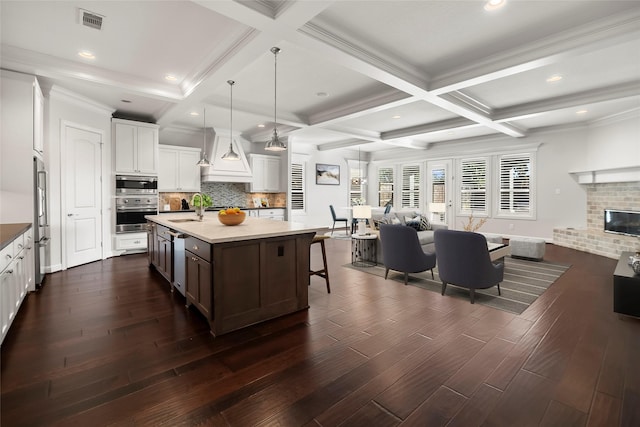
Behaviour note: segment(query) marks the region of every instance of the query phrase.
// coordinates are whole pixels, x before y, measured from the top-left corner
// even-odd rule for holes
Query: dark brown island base
[[[235,226],[225,226],[220,223],[215,212],[207,212],[202,222],[192,213],[154,215],[146,217],[150,227],[148,249],[150,264],[170,282],[172,290],[177,289],[185,296],[187,306],[194,305],[207,319],[214,337],[257,323],[308,308],[309,260],[309,247],[315,233],[327,231],[325,227],[312,227],[297,223],[249,217],[242,224]]]

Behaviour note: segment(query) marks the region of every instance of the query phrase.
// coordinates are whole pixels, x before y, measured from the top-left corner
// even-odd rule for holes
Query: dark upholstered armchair
[[[475,298],[475,289],[484,289],[497,285],[499,296],[501,293],[499,284],[503,279],[504,263],[493,264],[490,258],[485,236],[477,233],[452,230],[435,230],[434,235],[435,250],[437,255],[438,272],[442,283],[442,295],[444,295],[447,284],[468,288],[470,292],[470,301],[473,305]]]
[[[431,253],[424,253],[418,239],[417,231],[414,228],[399,224],[380,224],[380,238],[383,251],[383,262],[386,268],[385,275],[386,280],[389,270],[399,271],[404,273],[404,283],[407,285],[409,273],[415,273],[430,270],[433,278],[433,269],[436,265],[436,255]]]

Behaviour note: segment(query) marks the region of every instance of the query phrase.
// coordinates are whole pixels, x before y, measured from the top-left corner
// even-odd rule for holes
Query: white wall
[[[329,205],[334,205],[337,216],[348,216],[348,211],[343,208],[350,206],[348,195],[349,188],[348,184],[349,172],[347,162],[348,150],[317,151],[314,146],[300,144],[292,146],[291,161],[296,162],[303,161],[306,165],[306,209],[305,213],[292,213],[291,221],[314,225],[318,225],[331,227],[333,223],[330,212]],[[340,185],[316,185],[315,176],[316,163],[340,165]],[[344,222],[336,225],[342,227]]]
[[[0,223],[32,223],[34,218],[33,147],[33,88],[34,76],[2,70],[1,83],[1,118],[0,163]]]
[[[640,166],[640,109],[632,112],[592,124],[589,128],[587,148],[588,156],[587,162],[583,170],[596,170]]]
[[[103,171],[102,170],[103,186],[103,242],[104,258],[111,256],[111,232],[114,228],[113,219],[112,203],[115,179],[112,170],[111,129],[111,110],[60,88],[53,87],[45,101],[45,110],[48,110],[48,131],[45,135],[45,163],[48,170],[50,179],[49,188],[51,235],[47,260],[47,272],[59,271],[62,267],[62,242],[63,222],[67,215],[62,210],[62,200],[61,139],[62,123],[67,122],[102,131],[104,136],[102,157]]]

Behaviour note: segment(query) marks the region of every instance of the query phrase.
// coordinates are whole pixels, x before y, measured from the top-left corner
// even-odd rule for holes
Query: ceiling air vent
[[[83,9],[79,9],[79,19],[82,25],[92,28],[100,30],[102,26],[103,16],[99,15]]]

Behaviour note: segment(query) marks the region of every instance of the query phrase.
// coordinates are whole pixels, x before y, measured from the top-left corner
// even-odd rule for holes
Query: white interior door
[[[439,223],[447,224],[449,228],[455,228],[454,199],[452,165],[452,160],[441,160],[437,161],[431,161],[427,162],[427,209],[430,214],[430,222]]]
[[[65,130],[65,149],[63,173],[65,177],[65,242],[66,268],[102,259],[102,195],[101,188],[102,134],[66,125]]]

